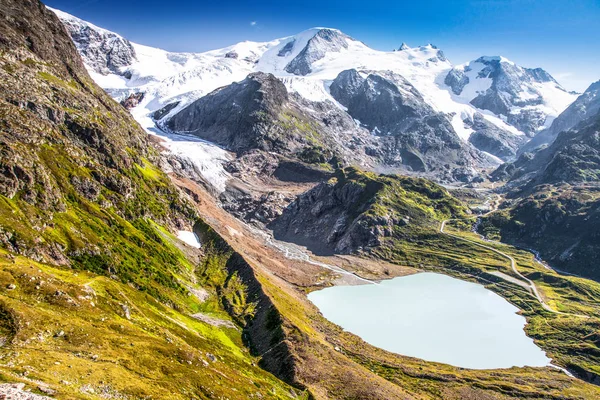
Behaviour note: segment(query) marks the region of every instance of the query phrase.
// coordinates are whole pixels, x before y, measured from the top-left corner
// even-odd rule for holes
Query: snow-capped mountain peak
[[[431,44],[415,47],[403,43],[398,52],[376,50],[336,29],[319,27],[306,30],[295,35],[260,43],[245,41],[225,48],[199,53],[175,53],[129,42],[120,36],[59,11],[55,11],[67,28],[82,55],[93,78],[114,97],[121,100],[135,93],[144,93],[143,100],[131,111],[139,122],[150,131],[155,127],[151,117],[157,110],[162,121],[168,120],[193,102],[217,89],[243,80],[253,72],[271,73],[284,84],[287,91],[311,102],[332,104],[342,110],[347,108],[331,95],[330,86],[343,71],[355,70],[358,76],[373,76],[366,84],[371,84],[381,77],[394,76],[388,82],[397,88],[388,90],[392,95],[409,87],[419,101],[419,108],[449,121],[448,135],[456,135],[467,147],[471,146],[497,157],[509,159],[526,139],[525,134],[532,135],[546,125],[576,98],[567,92],[545,70],[523,68],[501,56],[483,57],[462,65],[453,66],[440,49]],[[114,64],[114,49],[131,49],[128,57],[119,57]]]
[[[398,51],[402,51],[410,49],[410,48],[404,41],[399,48]]]
[[[345,34],[339,30],[331,28],[322,28],[318,27],[309,29],[298,34],[280,40],[278,44],[266,51],[257,66],[258,70],[279,74],[284,74],[286,73],[299,76],[304,76],[313,72],[313,64],[318,61],[323,59],[329,54],[342,52],[352,48],[366,47],[365,45]]]
[[[452,68],[445,77],[444,82],[458,99],[469,103],[479,109],[490,111],[529,136],[550,125],[553,119],[575,99],[574,95],[568,92],[547,72],[540,68],[533,69],[520,67],[515,63],[501,56],[483,56],[473,61]]]

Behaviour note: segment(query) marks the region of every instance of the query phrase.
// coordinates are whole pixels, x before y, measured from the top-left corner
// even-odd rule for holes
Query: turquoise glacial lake
[[[358,336],[372,345],[394,353],[471,369],[485,369],[508,368],[515,366],[547,366],[550,362],[543,351],[524,332],[525,318],[518,314],[518,309],[500,296],[480,285],[435,273],[419,273],[371,284],[352,286],[336,286],[313,292],[308,295],[309,300],[317,306],[325,318]]]

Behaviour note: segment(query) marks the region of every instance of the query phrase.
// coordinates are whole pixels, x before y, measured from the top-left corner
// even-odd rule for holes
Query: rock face
[[[136,107],[143,99],[144,97],[144,93],[137,92],[139,93],[133,93],[120,103],[122,105],[127,109],[129,110]]]
[[[19,400],[47,400],[53,398],[46,396],[38,395],[25,390],[25,384],[21,383],[5,383],[0,385],[0,398],[4,399]],[[42,385],[39,390],[50,395],[54,394],[53,390]],[[49,393],[45,392],[49,390]]]
[[[13,211],[2,210],[14,214],[10,219],[2,219],[0,226],[0,245],[14,252],[37,260],[60,264],[78,263],[89,257],[99,257],[101,246],[105,255],[121,245],[107,239],[98,244],[95,233],[105,227],[103,217],[97,217],[94,230],[80,227],[69,243],[57,242],[56,236],[44,228],[47,220],[60,225],[53,217],[58,213],[86,213],[92,202],[98,210],[113,209],[122,218],[131,220],[144,215],[168,226],[175,226],[185,214],[191,211],[177,195],[176,189],[165,182],[159,183],[161,174],[155,175],[158,180],[145,180],[140,171],[157,171],[151,161],[154,157],[145,133],[126,110],[114,101],[92,82],[76,49],[56,15],[37,1],[27,0],[19,1],[7,0],[0,4],[0,112],[2,123],[0,134],[0,194],[11,201]],[[15,215],[14,209],[28,209]]]
[[[531,184],[549,183],[553,184],[565,182],[573,184],[587,182],[600,182],[600,112],[596,115],[580,124],[573,130],[560,133],[554,142],[546,149],[540,151],[532,160],[530,169],[537,169],[535,179]],[[543,166],[539,170],[538,166]]]
[[[465,86],[470,83],[470,79],[465,73],[463,69],[458,69],[454,68],[445,76],[444,83],[451,88],[452,92],[457,95],[461,94]]]
[[[474,148],[460,140],[446,115],[436,112],[425,101],[419,92],[401,76],[388,72],[348,70],[340,73],[330,86],[333,98],[346,107],[345,111],[330,101],[310,101],[295,93],[290,94],[281,80],[270,74],[254,73],[239,83],[233,83],[195,101],[166,121],[165,126],[172,131],[195,135],[225,147],[241,155],[256,149],[275,153],[311,164],[329,164],[335,157],[345,165],[379,166],[423,173],[444,181],[471,181],[477,174],[473,166],[486,164],[486,158]],[[510,142],[511,138],[490,126],[488,135]]]
[[[565,110],[555,119],[550,127],[542,131],[523,147],[520,152],[534,151],[545,145],[551,144],[561,132],[571,129],[581,122],[591,117],[600,110],[600,81],[594,83]]]
[[[90,66],[94,71],[103,75],[108,75],[109,73],[124,74],[123,68],[132,64],[136,59],[136,54],[133,45],[127,40],[116,34],[97,27],[79,19],[63,13],[58,10],[52,10],[59,15],[71,38],[75,44],[86,65]]]
[[[558,99],[560,104],[566,106],[573,100],[572,95],[559,85],[550,74],[540,68],[531,69],[521,67],[501,57],[481,57],[468,64],[455,67],[445,77],[444,82],[456,96],[460,96],[479,109],[490,111],[499,116],[505,117],[506,121],[530,137],[534,136],[546,122],[547,118],[558,115],[562,110],[562,106],[550,111],[546,101]]]
[[[387,71],[358,71],[353,69],[341,72],[330,86],[331,95],[339,102],[347,108],[347,112],[375,135],[382,137],[387,146],[385,155],[387,164],[392,166],[396,161],[414,171],[427,172],[443,169],[442,164],[451,165],[457,173],[463,173],[481,157],[475,150],[466,145],[456,134],[448,118],[443,114],[435,112],[425,101],[420,93],[402,76]]]
[[[436,219],[448,215],[460,214],[463,210],[457,201],[449,196],[444,189],[424,179],[395,176],[380,176],[362,172],[354,168],[337,171],[335,179],[319,185],[300,196],[284,210],[281,216],[273,221],[269,226],[273,231],[275,238],[305,246],[314,253],[326,255],[335,254],[346,254],[369,250],[383,244],[386,240],[406,238],[420,230],[434,232],[439,224]]]
[[[364,165],[374,165],[379,153],[367,150],[376,148],[380,145],[366,130],[358,127],[351,117],[331,102],[311,102],[294,93],[290,94],[283,83],[271,74],[253,73],[241,82],[231,84],[197,100],[170,118],[164,125],[170,130],[194,135],[213,142],[236,152],[240,156],[256,150],[276,153],[284,157],[291,157],[298,161],[314,165],[326,165],[336,157],[340,162]],[[276,164],[271,170],[276,171]]]
[[[506,131],[491,123],[483,117],[480,113],[476,113],[471,121],[469,118],[464,120],[465,125],[469,127],[474,131],[469,138],[470,143],[478,149],[489,153],[505,161],[512,159],[516,155],[519,148],[526,140],[525,135],[516,135]]]
[[[319,29],[315,35],[309,40],[306,45],[294,59],[285,67],[285,71],[297,75],[306,75],[312,72],[312,64],[317,61],[325,57],[328,52],[338,52],[342,49],[348,48],[348,40],[354,40],[336,29]],[[289,54],[296,43],[290,42],[279,52],[279,56],[283,56]]]
[[[261,148],[267,150],[273,150],[282,146],[276,135],[270,135],[268,122],[277,118],[289,100],[288,92],[282,82],[270,74],[258,73],[253,73],[240,83],[234,83],[197,100],[170,119],[167,125],[170,130],[192,134],[221,145],[238,152],[243,152],[253,148]]]

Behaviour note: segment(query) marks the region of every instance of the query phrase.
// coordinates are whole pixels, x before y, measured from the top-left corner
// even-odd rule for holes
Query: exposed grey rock
[[[279,58],[280,57],[284,57],[290,54],[292,51],[294,47],[296,41],[297,40],[293,39],[287,43],[286,44],[278,53]]]
[[[220,199],[224,209],[241,220],[261,226],[269,223],[281,215],[285,207],[294,200],[295,196],[285,194],[273,191],[266,193],[258,193],[251,191],[244,191],[239,188],[229,186],[227,190],[220,195]]]
[[[524,68],[527,73],[531,76],[534,81],[539,82],[550,82],[557,83],[555,79],[546,71],[541,68]]]
[[[271,150],[286,145],[274,135],[269,135],[268,126],[269,121],[276,118],[284,105],[288,103],[289,96],[283,83],[271,74],[253,73],[244,80],[216,90],[208,95],[197,100],[179,112],[168,121],[167,126],[171,130],[195,135],[223,146],[240,153],[256,147]]]
[[[516,127],[530,137],[538,132],[539,128],[544,125],[548,116],[542,110],[536,109],[522,109],[515,113],[509,113],[507,117],[506,122],[511,125]]]
[[[513,164],[501,167],[491,175],[496,179],[511,179],[510,186],[520,186],[525,185],[532,187],[542,184],[558,184],[567,183],[571,184],[595,182],[600,181],[600,110],[595,115],[580,123],[573,129],[561,132],[553,143],[549,146],[540,150],[536,154],[525,153]]]
[[[456,134],[447,116],[437,112],[427,104],[420,93],[403,77],[389,71],[358,71],[353,69],[341,72],[331,85],[330,90],[332,96],[347,108],[347,112],[375,135],[381,137],[381,145],[385,165],[402,165],[411,170],[420,172],[447,171],[454,170],[452,179],[456,179],[458,175],[465,174],[460,177],[468,180],[470,166],[483,160],[476,150],[465,144]]]
[[[48,395],[52,395],[51,396],[56,394],[56,391],[48,386],[40,385],[39,384],[38,389],[43,393]]]
[[[273,229],[275,239],[289,241],[306,247],[316,254],[348,254],[360,248],[375,246],[379,244],[378,232],[367,224],[353,220],[351,213],[358,213],[366,210],[367,204],[361,204],[361,197],[367,189],[358,183],[353,182],[343,185],[337,185],[333,183],[323,183],[308,192],[303,194],[287,207],[282,216],[272,223],[269,227]]]
[[[449,86],[456,95],[460,95],[465,86],[470,82],[468,77],[462,69],[452,69],[445,78],[444,83]]]
[[[0,398],[15,400],[43,400],[52,399],[49,397],[35,394],[24,390],[25,386],[23,383],[5,383],[0,385]]]
[[[437,59],[440,61],[447,61],[447,59],[443,51],[442,50],[438,50],[437,55]]]
[[[546,121],[548,115],[539,110],[532,110],[530,106],[536,106],[544,103],[544,98],[541,92],[534,87],[531,83],[551,83],[561,90],[564,90],[549,73],[540,68],[531,69],[518,66],[499,57],[481,57],[472,63],[484,65],[477,77],[492,79],[491,87],[471,100],[471,104],[480,109],[487,110],[507,118],[507,122],[520,130],[529,136],[533,136]],[[446,76],[444,81],[456,95],[460,95],[467,84],[471,83],[465,73],[469,70],[458,67],[452,69]],[[522,92],[527,92],[529,96],[523,97]]]
[[[465,124],[474,130],[468,140],[478,149],[489,153],[506,161],[514,157],[520,145],[526,141],[525,136],[517,135],[502,129],[485,119],[485,117],[479,113],[475,113],[473,120],[468,119],[464,120]]]
[[[235,152],[240,156],[256,150],[271,152],[301,160],[310,164],[326,164],[336,156],[344,163],[349,163],[370,166],[375,165],[375,158],[365,153],[365,147],[378,147],[377,139],[372,137],[366,129],[359,127],[351,117],[332,102],[315,102],[307,100],[294,93],[290,94],[281,81],[270,74],[256,73],[249,75],[244,81],[227,86],[199,99],[174,115],[165,125],[170,130],[192,134],[216,143]]]
[[[144,93],[142,92],[137,92],[129,95],[127,98],[120,102],[120,104],[129,110],[135,107],[142,101],[144,97]]]
[[[114,33],[101,29],[97,28],[77,19],[62,19],[63,23],[87,66],[92,67],[95,72],[105,75],[110,73],[123,74],[122,68],[131,65],[136,59],[136,55],[135,50],[129,41]]]
[[[320,29],[308,42],[307,44],[293,60],[289,62],[285,69],[288,72],[297,75],[306,75],[312,72],[312,64],[325,56],[327,52],[337,52],[348,47],[348,40],[354,40],[336,29]],[[287,49],[288,44],[280,51],[279,55],[291,53],[291,48]]]
[[[122,303],[121,306],[123,311],[124,317],[128,320],[132,319],[131,318],[131,314],[130,307],[126,304]],[[99,356],[95,356],[96,358]]]
[[[161,120],[163,118],[167,115],[181,103],[179,101],[175,101],[175,102],[167,104],[167,105],[158,110],[153,113],[153,119],[157,121]]]

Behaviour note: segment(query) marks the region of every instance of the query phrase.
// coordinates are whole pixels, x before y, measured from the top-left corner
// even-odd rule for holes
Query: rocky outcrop
[[[547,118],[558,114],[562,109],[553,110],[549,112],[547,107],[543,107],[549,98],[555,96],[565,97],[567,107],[570,96],[566,90],[559,85],[549,73],[540,68],[531,69],[521,67],[501,57],[482,57],[468,64],[455,67],[446,75],[444,82],[454,94],[460,96],[468,85],[477,85],[478,90],[473,92],[475,96],[467,99],[474,106],[480,109],[490,111],[499,116],[505,117],[508,123],[512,125],[532,138],[546,122]],[[479,83],[475,80],[486,80],[489,86],[479,88]]]
[[[465,73],[463,69],[453,69],[445,76],[444,83],[450,87],[453,92],[457,95],[461,94],[465,86],[470,83],[470,79]]]
[[[525,141],[526,137],[522,135],[516,135],[510,132],[505,131],[487,120],[483,115],[476,113],[472,119],[465,119],[464,124],[474,131],[469,138],[470,143],[478,149],[491,154],[505,161],[512,159],[516,154],[519,148]]]
[[[389,238],[406,238],[418,231],[437,231],[439,223],[435,220],[443,215],[457,215],[463,212],[457,201],[450,197],[444,189],[424,179],[395,176],[380,176],[362,172],[354,168],[348,168],[336,172],[336,178],[321,184],[300,196],[283,210],[282,215],[269,224],[276,239],[295,243],[306,247],[314,253],[323,255],[346,254],[370,250],[381,245]]]
[[[179,106],[180,102],[179,101],[175,101],[166,105],[153,113],[152,116],[155,121],[159,121],[160,120],[166,116],[174,109]]]
[[[0,399],[23,400],[47,400],[53,398],[47,396],[39,395],[31,392],[25,389],[25,383],[5,383],[0,385]],[[46,386],[41,386],[39,390],[44,389],[43,392],[51,395],[55,394],[55,391]]]
[[[133,46],[129,41],[118,35],[61,12],[57,10],[53,10],[61,19],[76,47],[84,60],[85,64],[91,67],[94,71],[103,75],[107,75],[110,73],[115,73],[120,75],[124,73],[123,68],[132,64],[136,59],[136,54]]]
[[[125,99],[120,102],[120,104],[129,110],[136,107],[143,99],[144,97],[144,93],[142,92],[136,92],[138,93],[133,93],[130,95]]]
[[[574,129],[562,132],[551,145],[539,151],[533,155],[529,153],[525,153],[512,164],[502,166],[491,175],[497,179],[508,178],[510,186],[517,187],[525,185],[530,189],[541,184],[560,184],[564,183],[577,184],[598,182],[600,178],[600,111],[596,115],[582,122]]]
[[[167,126],[170,130],[192,134],[226,147],[231,150],[241,152],[256,148],[267,150],[274,150],[286,146],[279,134],[283,134],[283,128],[276,132],[271,132],[270,128],[276,129],[270,121],[276,120],[289,100],[288,92],[282,82],[270,74],[254,73],[241,82],[235,83],[215,91],[197,100],[179,112],[168,121]]]
[[[299,197],[285,209],[284,214],[270,225],[276,239],[292,242],[305,246],[317,254],[347,254],[360,249],[380,245],[378,230],[370,223],[375,221],[360,215],[367,211],[376,194],[383,187],[375,180],[364,186],[357,182],[349,181],[339,183],[333,182],[323,183]],[[390,230],[396,221],[390,220],[385,224]]]
[[[274,153],[305,164],[327,166],[336,156],[341,162],[364,165],[374,165],[377,156],[367,154],[366,147],[372,148],[378,145],[368,131],[357,126],[353,119],[332,102],[315,102],[307,100],[294,93],[289,93],[283,83],[272,75],[263,73],[253,73],[241,82],[231,84],[197,100],[170,118],[164,125],[170,130],[195,135],[218,144],[243,156],[257,150]]]
[[[468,181],[469,169],[477,162],[483,161],[477,151],[462,142],[455,132],[447,116],[436,112],[425,101],[420,93],[404,77],[388,71],[358,71],[353,69],[341,72],[331,85],[330,90],[332,96],[347,108],[347,112],[375,135],[381,138],[386,165],[401,165],[411,170],[421,172],[439,172],[445,170],[455,174],[454,178],[463,173]]]

